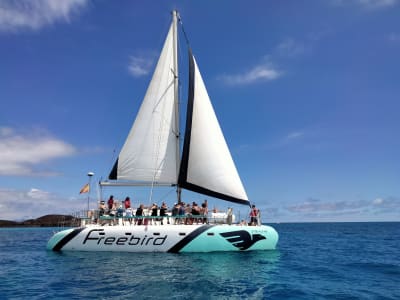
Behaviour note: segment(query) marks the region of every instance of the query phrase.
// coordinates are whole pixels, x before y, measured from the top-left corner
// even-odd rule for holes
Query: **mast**
[[[179,116],[179,80],[178,57],[178,39],[177,28],[178,14],[177,10],[172,10],[173,34],[173,61],[174,71],[174,93],[175,113],[175,117],[176,139],[176,166],[177,174],[179,174],[180,162],[180,140],[179,142],[180,137]],[[177,199],[179,203],[181,199],[181,188],[177,184]]]

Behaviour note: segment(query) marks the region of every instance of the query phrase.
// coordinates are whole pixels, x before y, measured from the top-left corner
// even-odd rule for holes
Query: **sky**
[[[93,184],[90,194],[79,194],[80,188],[89,181],[88,172],[93,172],[92,184],[107,177],[131,127],[149,82],[170,23],[172,9],[178,10],[221,126],[249,198],[261,210],[263,222],[400,221],[400,0],[227,1],[195,1],[15,0],[0,0],[0,219],[23,220],[53,213],[67,214],[97,205],[99,191]],[[130,196],[134,205],[149,202],[149,189],[125,188],[101,191],[105,199],[112,193],[118,200]],[[154,195],[153,202],[167,201],[170,207],[175,201],[175,191],[165,189]],[[232,204],[207,197],[211,206],[223,210]],[[185,201],[203,202],[203,195],[184,192]],[[247,207],[232,205],[238,218],[245,218],[249,211]],[[182,74],[181,101],[186,102],[186,80]],[[182,71],[187,61],[180,61]],[[179,49],[186,51],[184,42]]]

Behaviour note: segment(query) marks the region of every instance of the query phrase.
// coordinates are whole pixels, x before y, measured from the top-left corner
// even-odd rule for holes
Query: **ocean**
[[[83,252],[55,253],[46,250],[46,242],[57,228],[0,228],[0,299],[267,299],[400,299],[400,223],[318,223],[272,224],[280,235],[277,251],[263,251],[223,253],[194,253],[190,254],[148,253],[141,254],[125,253],[87,253]]]

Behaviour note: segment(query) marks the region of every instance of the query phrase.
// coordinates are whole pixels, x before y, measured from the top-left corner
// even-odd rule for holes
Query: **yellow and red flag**
[[[84,185],[80,191],[80,194],[84,193],[88,193],[90,189],[90,187],[88,183]]]

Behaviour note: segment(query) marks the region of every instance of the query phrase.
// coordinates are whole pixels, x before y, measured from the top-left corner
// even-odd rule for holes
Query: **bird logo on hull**
[[[223,237],[234,246],[240,249],[241,250],[245,250],[251,247],[252,245],[261,240],[265,239],[267,238],[260,234],[254,234],[252,235],[248,232],[244,230],[237,230],[239,231],[234,231],[221,233],[219,234]]]

